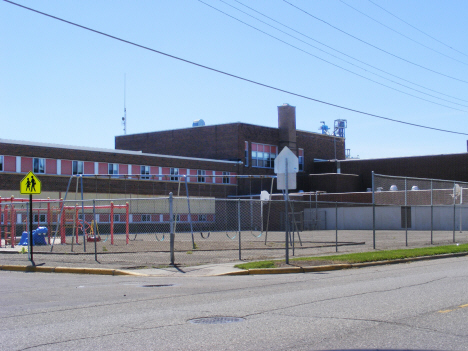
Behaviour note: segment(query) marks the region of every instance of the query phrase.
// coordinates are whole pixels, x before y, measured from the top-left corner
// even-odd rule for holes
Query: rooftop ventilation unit
[[[203,119],[197,119],[199,120],[194,120],[192,126],[193,127],[205,126],[205,123]]]

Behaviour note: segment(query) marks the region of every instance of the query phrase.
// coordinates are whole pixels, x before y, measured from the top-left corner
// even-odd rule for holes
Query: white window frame
[[[223,177],[225,176],[229,176],[230,174],[230,172],[223,171],[222,173],[223,173],[222,183],[225,184],[230,184],[230,177]]]
[[[198,214],[198,222],[207,222],[207,215],[205,214]]]
[[[113,163],[108,163],[108,174],[111,175],[118,175],[119,173],[119,164]]]
[[[257,143],[251,143],[257,145],[257,151],[253,151],[251,152],[252,158],[252,167],[258,168],[262,168],[273,169],[274,167],[274,162],[276,158],[278,155],[278,147],[274,145]],[[269,146],[271,152],[271,147],[275,147],[276,149],[276,154],[270,153],[272,152],[267,153],[263,151],[263,146]],[[258,151],[258,146],[262,146],[262,151]],[[261,157],[259,157],[260,152],[261,153]],[[259,164],[260,163],[263,165],[259,166]]]
[[[33,173],[38,174],[45,174],[45,170],[46,164],[45,158],[33,158]]]
[[[114,223],[119,223],[122,221],[120,220],[121,214],[115,214],[114,212],[113,217],[114,217],[113,220]]]
[[[35,213],[37,214],[33,214],[33,223],[46,223],[47,222],[47,218],[46,214],[39,214]],[[39,222],[38,222],[38,218],[41,221]]]
[[[151,214],[141,214],[141,222],[151,222]]]
[[[150,179],[150,166],[140,166],[140,178],[143,179]]]
[[[205,183],[206,181],[206,170],[197,170],[197,182],[200,183]]]
[[[180,214],[173,214],[173,221],[180,222]]]
[[[299,148],[298,150],[298,154],[300,155],[300,151],[302,150],[302,155],[303,156],[298,156],[298,160],[299,166],[298,165],[299,171],[304,171],[304,149]]]
[[[72,161],[72,173],[73,175],[77,175],[84,174],[84,161]]]
[[[179,176],[179,168],[170,168],[170,176],[171,174],[170,179],[172,181],[178,181],[179,179],[178,174]]]

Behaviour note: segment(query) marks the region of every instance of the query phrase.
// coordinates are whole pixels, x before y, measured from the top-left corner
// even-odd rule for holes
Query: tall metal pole
[[[407,178],[405,177],[405,213],[405,238],[406,246],[408,246],[408,228],[407,221],[408,223],[407,210],[408,212],[407,203]]]
[[[318,227],[318,197],[317,191],[315,191],[315,228],[316,230],[320,229]]]
[[[93,230],[94,236],[93,234],[95,253],[95,261],[98,262],[97,253],[97,233],[96,216],[95,203],[95,199],[93,199]]]
[[[83,243],[83,247],[85,253],[86,251],[86,243],[85,226],[85,222],[84,203],[84,196],[83,181],[83,177],[84,176],[80,175],[81,183],[81,193],[82,211],[82,225]]]
[[[460,190],[460,233],[462,233],[462,211],[463,195],[463,187],[461,187]]]
[[[431,245],[433,245],[433,181],[431,178]]]
[[[174,266],[175,265],[174,244],[175,239],[174,228],[173,207],[173,194],[171,191],[169,194],[169,206],[170,226],[170,264]]]
[[[195,251],[195,246],[193,228],[193,224],[191,215],[190,200],[189,196],[188,183],[187,176],[185,176],[185,183],[187,200],[188,210],[188,219],[190,224],[192,243],[192,247]]]
[[[375,175],[373,170],[372,173],[372,196],[373,214],[373,249],[376,249],[376,241],[375,224],[375,180],[374,182]]]
[[[335,244],[336,252],[338,252],[338,215],[337,210],[338,212],[337,200],[335,203]]]
[[[289,231],[288,200],[288,160],[289,159],[285,158],[285,171],[286,169],[285,178],[285,184],[286,182],[285,191],[285,249],[286,247],[285,258],[286,264],[289,264]]]
[[[454,182],[453,189],[453,196],[454,201],[453,204],[453,240],[454,244],[456,242],[455,235],[455,225],[456,207],[456,195],[455,188],[455,184]]]
[[[238,199],[238,205],[237,203],[238,213],[238,231],[239,249],[239,260],[243,259],[241,257],[241,219],[240,215],[241,205],[240,199]]]

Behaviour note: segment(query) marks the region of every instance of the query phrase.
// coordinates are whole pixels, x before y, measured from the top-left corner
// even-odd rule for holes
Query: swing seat
[[[93,236],[89,235],[87,237],[87,242],[99,242],[101,241],[101,237],[99,236],[95,237],[97,236]]]

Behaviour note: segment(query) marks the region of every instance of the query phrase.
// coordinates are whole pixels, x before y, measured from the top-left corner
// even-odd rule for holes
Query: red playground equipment
[[[42,199],[33,199],[33,203],[39,203],[40,208],[33,208],[34,224],[38,226],[46,226],[48,229],[48,244],[51,244],[51,233],[54,233],[54,225],[56,230],[60,230],[60,244],[66,244],[66,228],[72,226],[75,236],[77,245],[80,231],[84,234],[87,241],[100,241],[100,237],[99,232],[95,233],[94,227],[97,223],[93,217],[93,209],[107,212],[109,216],[110,231],[111,245],[114,245],[114,212],[116,209],[125,210],[125,224],[126,244],[129,244],[129,204],[121,205],[115,205],[111,201],[109,205],[91,206],[65,206],[63,199],[58,200]],[[27,210],[24,205],[18,206],[18,203],[27,203],[30,199],[18,198],[0,198],[0,247],[2,247],[2,237],[5,247],[10,244],[13,249],[16,244],[16,239],[17,225],[26,224]],[[80,212],[84,212],[84,222],[80,217]],[[47,204],[43,209],[41,206],[42,202]],[[58,207],[53,205],[58,203]],[[83,221],[85,227],[83,231]],[[59,227],[56,226],[58,221]],[[21,213],[21,217],[17,216]],[[17,218],[24,218],[23,220]]]
[[[66,243],[66,228],[68,224],[75,222],[74,226],[75,230],[76,243],[78,243],[79,233],[81,230],[83,233],[83,220],[79,218],[80,211],[85,210],[94,210],[92,206],[64,206],[62,201],[63,212],[60,221],[60,235],[62,244]],[[94,209],[98,210],[109,209],[110,211],[110,229],[111,245],[114,245],[114,209],[125,209],[125,224],[126,244],[129,244],[129,204],[121,205],[115,205],[112,201],[109,205],[94,206]],[[89,213],[85,213],[84,224],[84,231],[87,241],[100,241],[100,237],[98,240],[94,233],[94,223],[93,214],[88,212]],[[74,216],[67,215],[67,211],[74,211]]]

